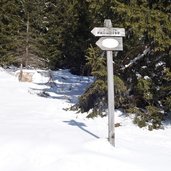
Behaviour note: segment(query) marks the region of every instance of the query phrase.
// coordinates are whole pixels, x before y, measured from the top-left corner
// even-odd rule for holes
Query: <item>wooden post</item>
[[[29,19],[29,12],[27,15],[26,29],[26,43],[25,52],[23,60],[23,64],[22,62],[23,66],[27,67],[28,63],[29,53],[29,28],[30,24]]]
[[[20,68],[20,72],[18,78],[19,81],[21,81],[23,76],[23,65],[21,63]]]
[[[108,80],[107,78],[108,84],[108,138],[111,145],[115,146],[115,139],[114,122],[114,81],[113,64],[113,55],[112,51],[107,51],[107,70]],[[109,28],[113,27],[112,26],[111,20],[106,19],[104,22],[104,26]]]

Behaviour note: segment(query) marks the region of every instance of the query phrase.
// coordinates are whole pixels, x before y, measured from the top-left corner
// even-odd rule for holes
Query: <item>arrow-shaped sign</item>
[[[102,27],[95,27],[91,32],[93,35],[98,36],[106,36],[121,37],[125,37],[125,29],[123,28],[116,28],[110,27],[112,28]]]
[[[107,50],[111,51],[115,50],[118,51],[122,51],[123,49],[122,37],[101,37],[96,43],[97,47],[98,46],[103,50]]]

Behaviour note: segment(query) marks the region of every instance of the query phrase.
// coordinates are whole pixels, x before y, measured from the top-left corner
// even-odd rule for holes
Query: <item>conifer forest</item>
[[[78,103],[75,107],[81,112],[87,112],[91,110],[88,117],[94,117],[98,115],[103,116],[107,106],[107,80],[106,57],[105,51],[100,50],[95,43],[99,39],[91,34],[91,30],[95,27],[104,27],[104,19],[111,19],[113,27],[121,28],[125,28],[126,35],[123,40],[123,51],[115,52],[114,57],[115,104],[115,108],[123,110],[127,114],[134,114],[134,123],[141,127],[147,126],[149,130],[161,128],[163,123],[167,120],[171,119],[171,0],[0,0],[0,66],[4,67],[8,67],[12,65],[18,67],[22,64],[26,69],[31,67],[55,70],[60,69],[69,69],[74,74],[81,75],[94,76],[95,80],[80,98]]]

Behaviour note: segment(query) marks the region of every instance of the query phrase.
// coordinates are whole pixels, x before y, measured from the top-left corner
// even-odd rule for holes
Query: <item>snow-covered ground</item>
[[[92,78],[75,76],[70,74],[67,70],[60,70],[54,73],[55,84],[50,87],[45,83],[49,80],[47,76],[42,77],[39,73],[35,72],[33,79],[33,83],[26,83],[18,82],[17,78],[0,68],[0,171],[89,171],[123,171],[127,170],[134,171],[156,171],[169,170],[171,159],[171,125],[167,125],[164,130],[150,131],[145,129],[141,129],[132,124],[131,120],[118,111],[115,114],[115,121],[120,122],[122,126],[115,128],[116,136],[115,147],[111,146],[107,140],[107,117],[92,119],[87,119],[85,114],[80,114],[73,111],[67,111],[66,109],[76,102],[79,95],[84,91],[86,86],[91,83]],[[37,96],[42,92],[46,92],[47,97]]]

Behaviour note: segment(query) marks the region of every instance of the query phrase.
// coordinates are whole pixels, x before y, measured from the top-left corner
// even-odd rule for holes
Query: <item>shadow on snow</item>
[[[87,133],[94,137],[99,139],[100,137],[91,132],[84,128],[85,127],[87,127],[84,123],[75,121],[76,120],[71,120],[67,121],[63,121],[64,123],[68,123],[67,124],[72,126],[76,126]]]
[[[47,87],[45,88],[30,88],[31,92],[40,96],[43,97],[57,99],[63,99],[67,100],[72,103],[76,103],[79,96],[84,92],[86,87],[92,83],[93,79],[90,77],[79,76],[73,75],[67,70],[58,70],[60,71],[53,72],[53,76],[51,80],[45,83],[34,83],[40,86]]]

